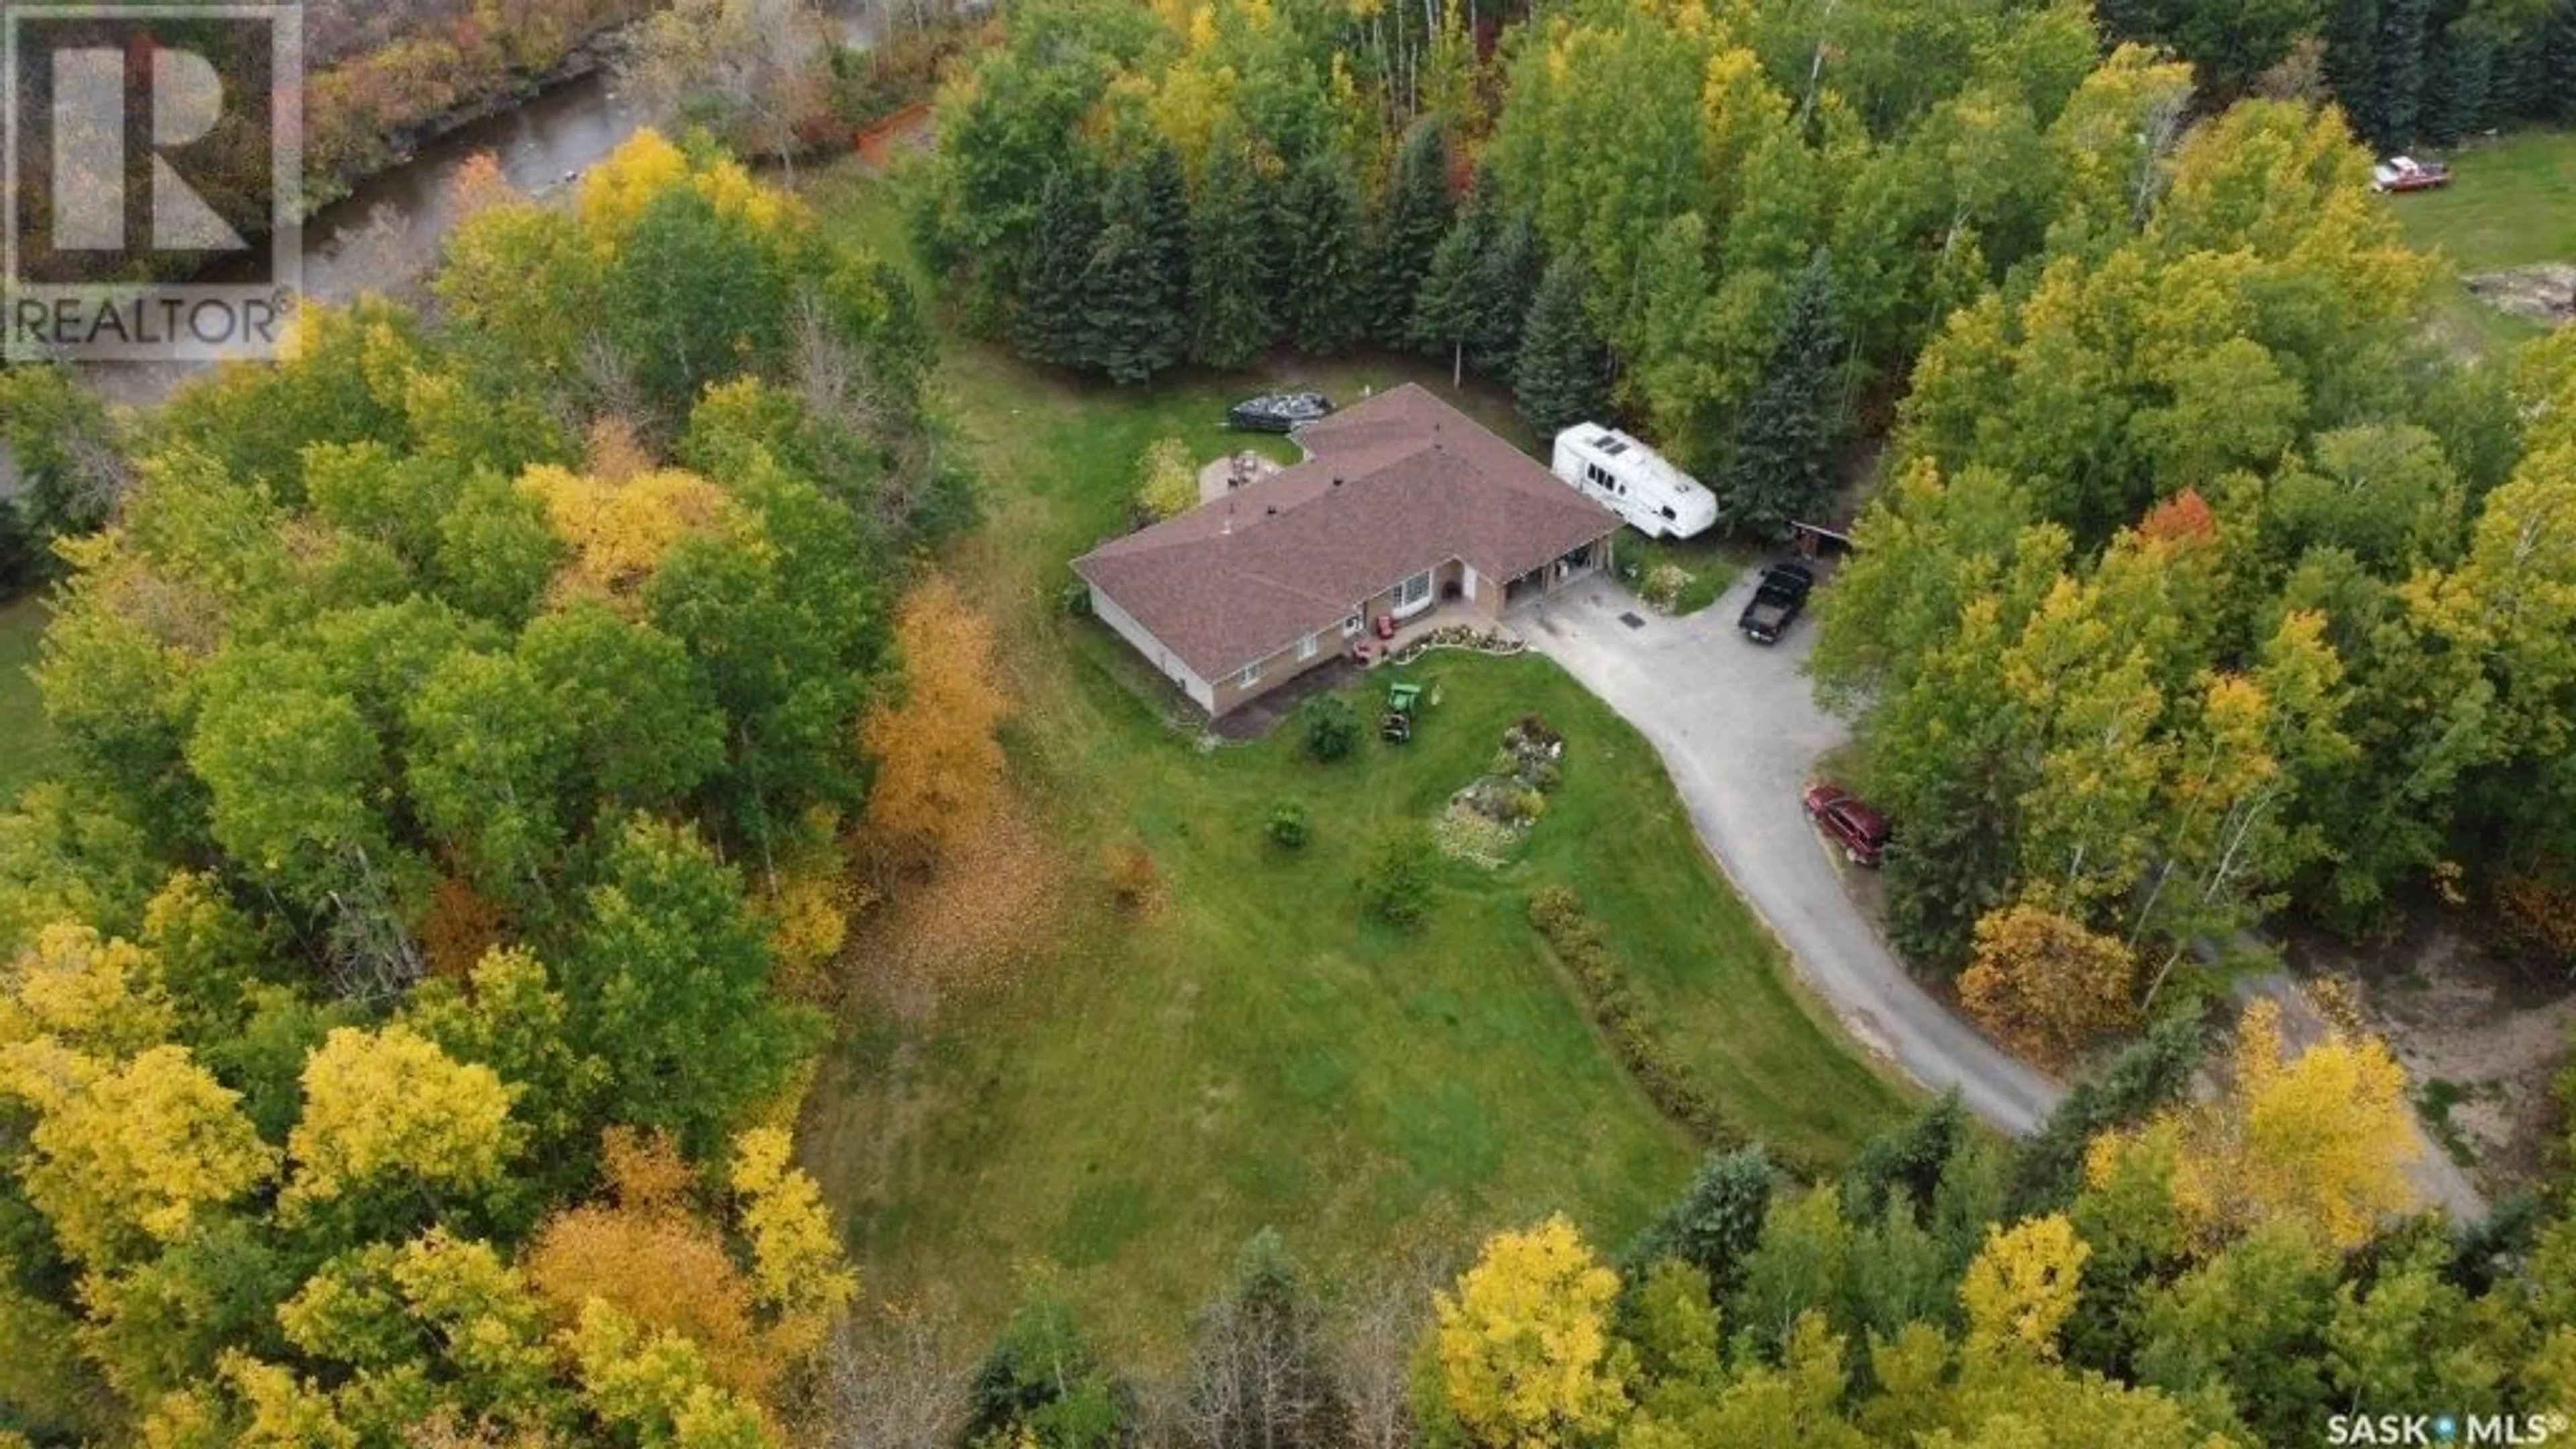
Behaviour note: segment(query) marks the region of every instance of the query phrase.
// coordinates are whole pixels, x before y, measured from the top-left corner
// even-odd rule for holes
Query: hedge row
[[[1708,1148],[1722,1150],[1746,1145],[1746,1140],[1660,1036],[1648,1005],[1636,992],[1586,907],[1570,889],[1549,885],[1532,894],[1528,907],[1529,921],[1576,977],[1590,1014],[1610,1038],[1617,1054],[1660,1111],[1692,1132]]]

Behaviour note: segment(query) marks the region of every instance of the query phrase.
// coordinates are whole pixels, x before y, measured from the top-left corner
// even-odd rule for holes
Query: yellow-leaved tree
[[[401,1024],[377,1030],[334,1028],[307,1060],[302,1074],[303,1108],[287,1143],[296,1168],[280,1202],[288,1208],[323,1203],[381,1184],[431,1193],[473,1193],[502,1182],[521,1135],[509,1115],[517,1091],[487,1066],[452,1059],[434,1042]]]
[[[1613,1429],[1628,1407],[1625,1367],[1629,1352],[1611,1333],[1612,1306],[1619,1289],[1618,1276],[1600,1262],[1561,1213],[1526,1231],[1500,1233],[1488,1240],[1477,1263],[1460,1277],[1456,1294],[1438,1295],[1432,1345],[1446,1406],[1473,1443],[1496,1449],[1543,1449],[1589,1442]]]
[[[736,1221],[750,1248],[753,1295],[770,1316],[769,1345],[774,1356],[798,1359],[820,1345],[833,1322],[857,1294],[857,1277],[844,1262],[839,1238],[814,1180],[793,1166],[790,1134],[771,1126],[748,1130],[735,1139],[730,1184],[736,1197]]]
[[[664,468],[613,478],[541,464],[522,475],[517,487],[543,507],[550,529],[569,546],[571,557],[555,581],[553,593],[558,604],[584,598],[602,599],[630,614],[641,613],[638,591],[649,580],[666,552],[683,538],[729,530],[740,523],[740,510],[719,488],[694,474]],[[632,467],[634,458],[623,455],[603,457],[611,467]]]
[[[19,1176],[29,1201],[43,1214],[64,1251],[87,1268],[103,1271],[194,1233],[206,1211],[242,1198],[272,1178],[277,1156],[260,1138],[237,1093],[224,1085],[184,1047],[166,1042],[177,1018],[161,984],[162,966],[149,950],[78,925],[58,924],[39,931],[31,948],[0,967],[0,1101],[28,1112]]]
[[[2087,1175],[2097,1187],[2118,1180],[2127,1157],[2160,1138],[2172,1141],[2172,1198],[2204,1244],[2222,1243],[2264,1223],[2286,1220],[2302,1224],[2322,1243],[2341,1251],[2359,1246],[2383,1217],[2411,1206],[2417,1198],[2404,1169],[2423,1149],[2405,1100],[2403,1071],[2382,1041],[2329,1027],[2322,1038],[2294,1057],[2285,1049],[2278,1005],[2261,999],[2245,1010],[2232,1055],[2232,1082],[2220,1098],[2170,1111],[2134,1132],[2107,1135],[2093,1143]]]
[[[1968,1320],[1968,1346],[1972,1353],[2016,1349],[2047,1360],[2057,1357],[2059,1331],[2076,1306],[2082,1267],[2091,1250],[2064,1215],[2052,1214],[2010,1227],[1990,1226],[1986,1242],[1967,1268],[1959,1289]]]
[[[922,865],[986,827],[1001,797],[1004,759],[995,731],[1007,712],[1007,701],[994,679],[996,664],[992,626],[943,575],[931,575],[905,598],[896,616],[894,642],[903,667],[896,699],[872,702],[861,724],[861,742],[878,767],[868,800],[866,822],[881,849],[905,864]]]
[[[125,1261],[151,1246],[187,1239],[207,1209],[236,1201],[272,1177],[276,1153],[259,1139],[236,1094],[178,1045],[155,1046],[122,1063],[101,1063],[48,1042],[0,1047],[0,1094],[32,1105],[38,1111],[22,1176],[28,1198],[46,1218],[65,1251],[94,1269]]]
[[[605,1156],[615,1200],[564,1209],[542,1224],[525,1262],[528,1278],[569,1339],[621,1343],[652,1358],[684,1350],[708,1380],[748,1403],[765,1404],[780,1376],[819,1345],[857,1290],[814,1182],[791,1164],[789,1137],[775,1129],[755,1128],[734,1141],[730,1180],[734,1208],[729,1222],[694,1199],[695,1171],[669,1140],[611,1128]],[[728,1245],[729,1229],[750,1251],[748,1273]]]
[[[583,176],[575,201],[576,213],[595,246],[613,251],[658,196],[675,187],[691,186],[722,215],[744,219],[765,231],[798,206],[787,193],[759,185],[737,161],[715,158],[695,165],[671,140],[648,128],[639,131]]]

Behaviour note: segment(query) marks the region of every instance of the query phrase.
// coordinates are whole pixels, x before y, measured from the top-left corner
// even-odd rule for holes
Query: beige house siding
[[[1089,589],[1093,613],[1158,669],[1174,681],[1195,704],[1215,715],[1232,705],[1218,706],[1216,692],[1209,682],[1200,678],[1137,621],[1097,586]]]

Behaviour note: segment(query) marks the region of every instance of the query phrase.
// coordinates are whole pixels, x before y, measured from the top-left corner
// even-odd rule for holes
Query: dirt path
[[[2406,1166],[2406,1174],[2426,1202],[2441,1205],[2456,1222],[2480,1222],[2487,1216],[2488,1204],[2453,1158],[2427,1134],[2411,1109],[2407,1118],[2418,1152]],[[2275,971],[2241,982],[2236,993],[2240,1003],[2266,997],[2278,1004],[2284,1044],[2293,1056],[2326,1037],[2332,1026],[2308,993],[2285,972]]]

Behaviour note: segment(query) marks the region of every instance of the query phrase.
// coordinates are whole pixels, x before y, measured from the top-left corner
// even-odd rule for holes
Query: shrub
[[[1504,864],[1519,841],[1519,836],[1510,827],[1492,819],[1464,804],[1455,804],[1440,817],[1433,834],[1444,854],[1490,868]]]
[[[1309,825],[1303,804],[1294,800],[1283,800],[1273,806],[1268,816],[1265,829],[1268,837],[1274,844],[1291,851],[1301,849],[1309,840]]]
[[[1584,906],[1571,890],[1562,886],[1547,886],[1533,893],[1528,906],[1528,913],[1532,926],[1553,942],[1561,931],[1573,924],[1584,920],[1586,915]]]
[[[1436,844],[1421,826],[1405,826],[1389,833],[1380,841],[1360,882],[1364,903],[1370,914],[1396,925],[1413,925],[1427,913],[1431,898],[1430,858]]]
[[[2542,869],[2504,874],[2492,887],[2492,931],[2503,947],[2558,970],[2576,973],[2576,873],[2563,862],[2545,862]]]
[[[1359,737],[1360,721],[1357,712],[1348,701],[1336,696],[1325,695],[1310,699],[1301,709],[1305,724],[1305,737],[1309,753],[1319,761],[1329,762],[1341,759],[1349,753]]]
[[[1145,523],[1159,522],[1184,512],[1198,503],[1197,471],[1192,465],[1187,445],[1181,438],[1166,436],[1153,441],[1140,458],[1133,502],[1135,513]]]
[[[1106,874],[1113,898],[1120,908],[1138,914],[1150,913],[1160,902],[1160,871],[1154,859],[1141,843],[1130,842],[1109,851]]]
[[[1656,609],[1669,611],[1675,607],[1683,592],[1694,582],[1691,574],[1680,566],[1662,562],[1648,571],[1639,591],[1642,598]]]

